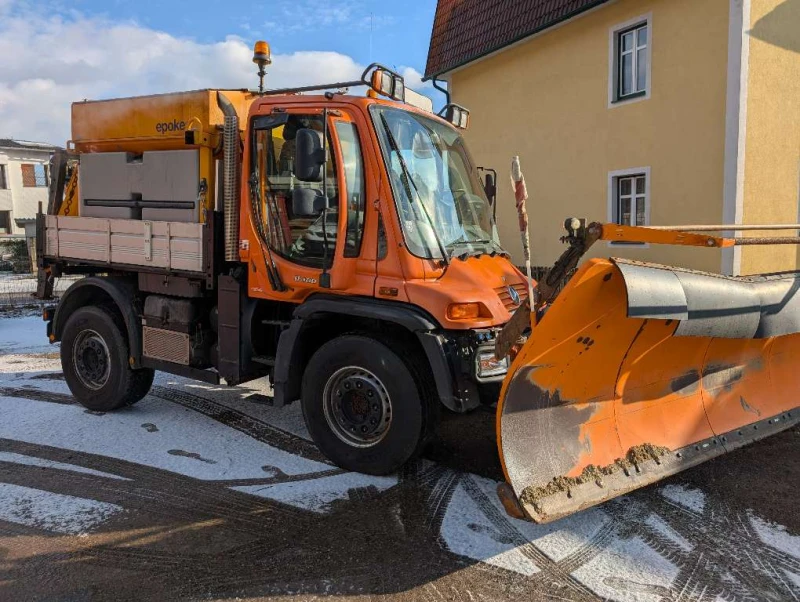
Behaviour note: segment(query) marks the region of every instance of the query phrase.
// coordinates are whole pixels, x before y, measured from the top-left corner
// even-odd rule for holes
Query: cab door
[[[369,148],[365,131],[348,112],[336,111],[331,120],[333,141],[339,168],[338,180],[340,184],[341,210],[339,238],[342,242],[340,264],[341,268],[332,279],[332,286],[354,295],[373,296],[376,273],[376,250],[377,212],[371,209],[370,198],[377,199],[376,184],[374,177],[370,178],[368,174],[374,174],[365,155],[365,149]]]
[[[349,294],[372,295],[375,274],[374,259],[364,258],[367,197],[374,185],[366,182],[361,133],[347,111],[302,108],[252,118],[249,143],[244,164],[250,170],[247,180],[248,198],[242,202],[251,227],[242,229],[242,259],[249,261],[248,279],[249,294],[253,297],[300,302],[313,292],[345,292]],[[302,181],[297,176],[295,168],[297,133],[304,128],[327,133],[326,146],[328,150],[323,182]],[[269,272],[278,275],[285,290],[276,290]],[[330,286],[325,288],[324,272],[328,274]]]

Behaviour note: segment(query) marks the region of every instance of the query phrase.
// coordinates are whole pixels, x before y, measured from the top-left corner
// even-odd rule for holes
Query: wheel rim
[[[331,376],[326,384],[323,395],[323,405],[325,417],[329,426],[339,439],[352,446],[361,448],[374,446],[382,440],[388,432],[392,421],[392,408],[390,396],[382,382],[370,371],[358,366],[348,366],[338,370]]]
[[[110,355],[107,345],[101,336],[95,330],[83,330],[78,335],[73,344],[73,365],[75,373],[83,385],[92,390],[97,390],[101,388],[107,383],[110,372]]]

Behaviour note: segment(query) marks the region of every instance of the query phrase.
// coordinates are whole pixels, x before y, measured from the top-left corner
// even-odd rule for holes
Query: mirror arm
[[[323,261],[322,272],[320,276],[320,288],[331,288],[330,275],[327,270],[328,258],[328,244],[327,221],[328,200],[327,187],[327,161],[328,111],[326,107],[323,111],[323,139],[321,152],[322,154],[322,185],[323,199],[322,222],[323,248]]]

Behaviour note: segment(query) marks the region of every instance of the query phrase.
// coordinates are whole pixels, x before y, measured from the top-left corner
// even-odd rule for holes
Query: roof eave
[[[506,43],[487,50],[475,56],[433,74],[425,74],[421,81],[427,81],[439,78],[443,75],[461,68],[469,64],[482,59],[492,54],[500,52],[533,36],[538,35],[548,30],[595,9],[600,6],[615,1],[613,0],[597,0],[548,24],[530,31]]]

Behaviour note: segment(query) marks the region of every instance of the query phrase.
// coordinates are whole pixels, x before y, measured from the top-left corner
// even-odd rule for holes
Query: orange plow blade
[[[503,386],[497,411],[498,446],[507,482],[498,489],[507,510],[546,523],[653,482],[791,426],[800,420],[800,272],[749,278],[734,278],[620,260],[590,260],[583,266],[532,329],[531,335],[516,357]]]

